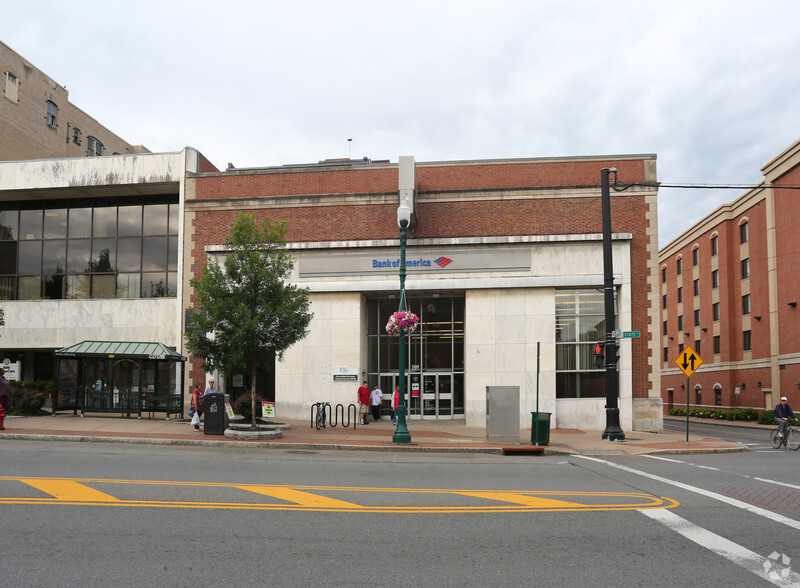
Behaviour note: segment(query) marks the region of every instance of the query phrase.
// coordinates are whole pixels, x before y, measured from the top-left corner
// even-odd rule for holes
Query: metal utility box
[[[486,386],[486,436],[487,442],[493,442],[502,443],[509,442],[520,443],[520,390],[518,386]]]

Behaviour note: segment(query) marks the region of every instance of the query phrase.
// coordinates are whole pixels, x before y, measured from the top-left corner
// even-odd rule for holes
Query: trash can
[[[542,445],[549,445],[549,437],[551,413],[547,412],[532,412],[531,444]]]
[[[204,433],[207,435],[224,435],[224,431],[228,427],[229,421],[225,405],[224,394],[220,393],[209,394],[204,396]]]

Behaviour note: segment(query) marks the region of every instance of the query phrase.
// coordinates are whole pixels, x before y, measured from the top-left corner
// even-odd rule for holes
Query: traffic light
[[[604,343],[597,343],[594,348],[594,354],[593,352],[594,362],[594,366],[597,368],[604,368],[605,366]]]

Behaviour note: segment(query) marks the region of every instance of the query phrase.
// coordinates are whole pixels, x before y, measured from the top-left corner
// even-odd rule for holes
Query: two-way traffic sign
[[[687,346],[678,356],[674,361],[674,362],[688,378],[702,365],[703,361],[699,354],[696,353],[691,346]]]

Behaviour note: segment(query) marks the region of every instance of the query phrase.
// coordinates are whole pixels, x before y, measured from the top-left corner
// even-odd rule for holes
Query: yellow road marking
[[[517,504],[534,507],[538,509],[543,508],[575,508],[587,506],[582,504],[527,495],[504,492],[490,492],[460,491],[456,494],[474,497]]]
[[[302,506],[311,507],[334,508],[362,508],[361,505],[296,490],[295,489],[271,486],[261,486],[243,485],[234,487],[263,495],[281,499]]]
[[[49,480],[27,479],[20,479],[18,480],[51,495],[58,500],[67,501],[98,502],[118,502],[121,501],[117,498],[71,480]]]
[[[54,498],[0,497],[0,504],[57,505],[90,506],[94,505],[134,507],[285,511],[308,512],[396,513],[438,514],[564,512],[613,511],[672,508],[679,505],[675,500],[643,493],[617,492],[549,491],[507,491],[447,489],[383,488],[299,485],[235,484],[236,483],[99,479],[91,478],[60,478],[0,476],[0,481],[19,481],[48,494]],[[165,501],[133,499],[122,500],[88,486],[89,482],[95,486],[106,484],[195,488],[239,489],[288,502],[289,504],[221,502],[209,501],[209,495],[205,492],[196,500]],[[400,502],[397,496],[388,497],[385,504],[362,505],[329,497],[315,492],[328,494],[332,492],[368,493],[373,501],[379,496],[389,494],[407,496]],[[457,496],[484,499],[489,504],[471,505],[459,505]],[[436,505],[432,497],[443,497],[446,503]]]

